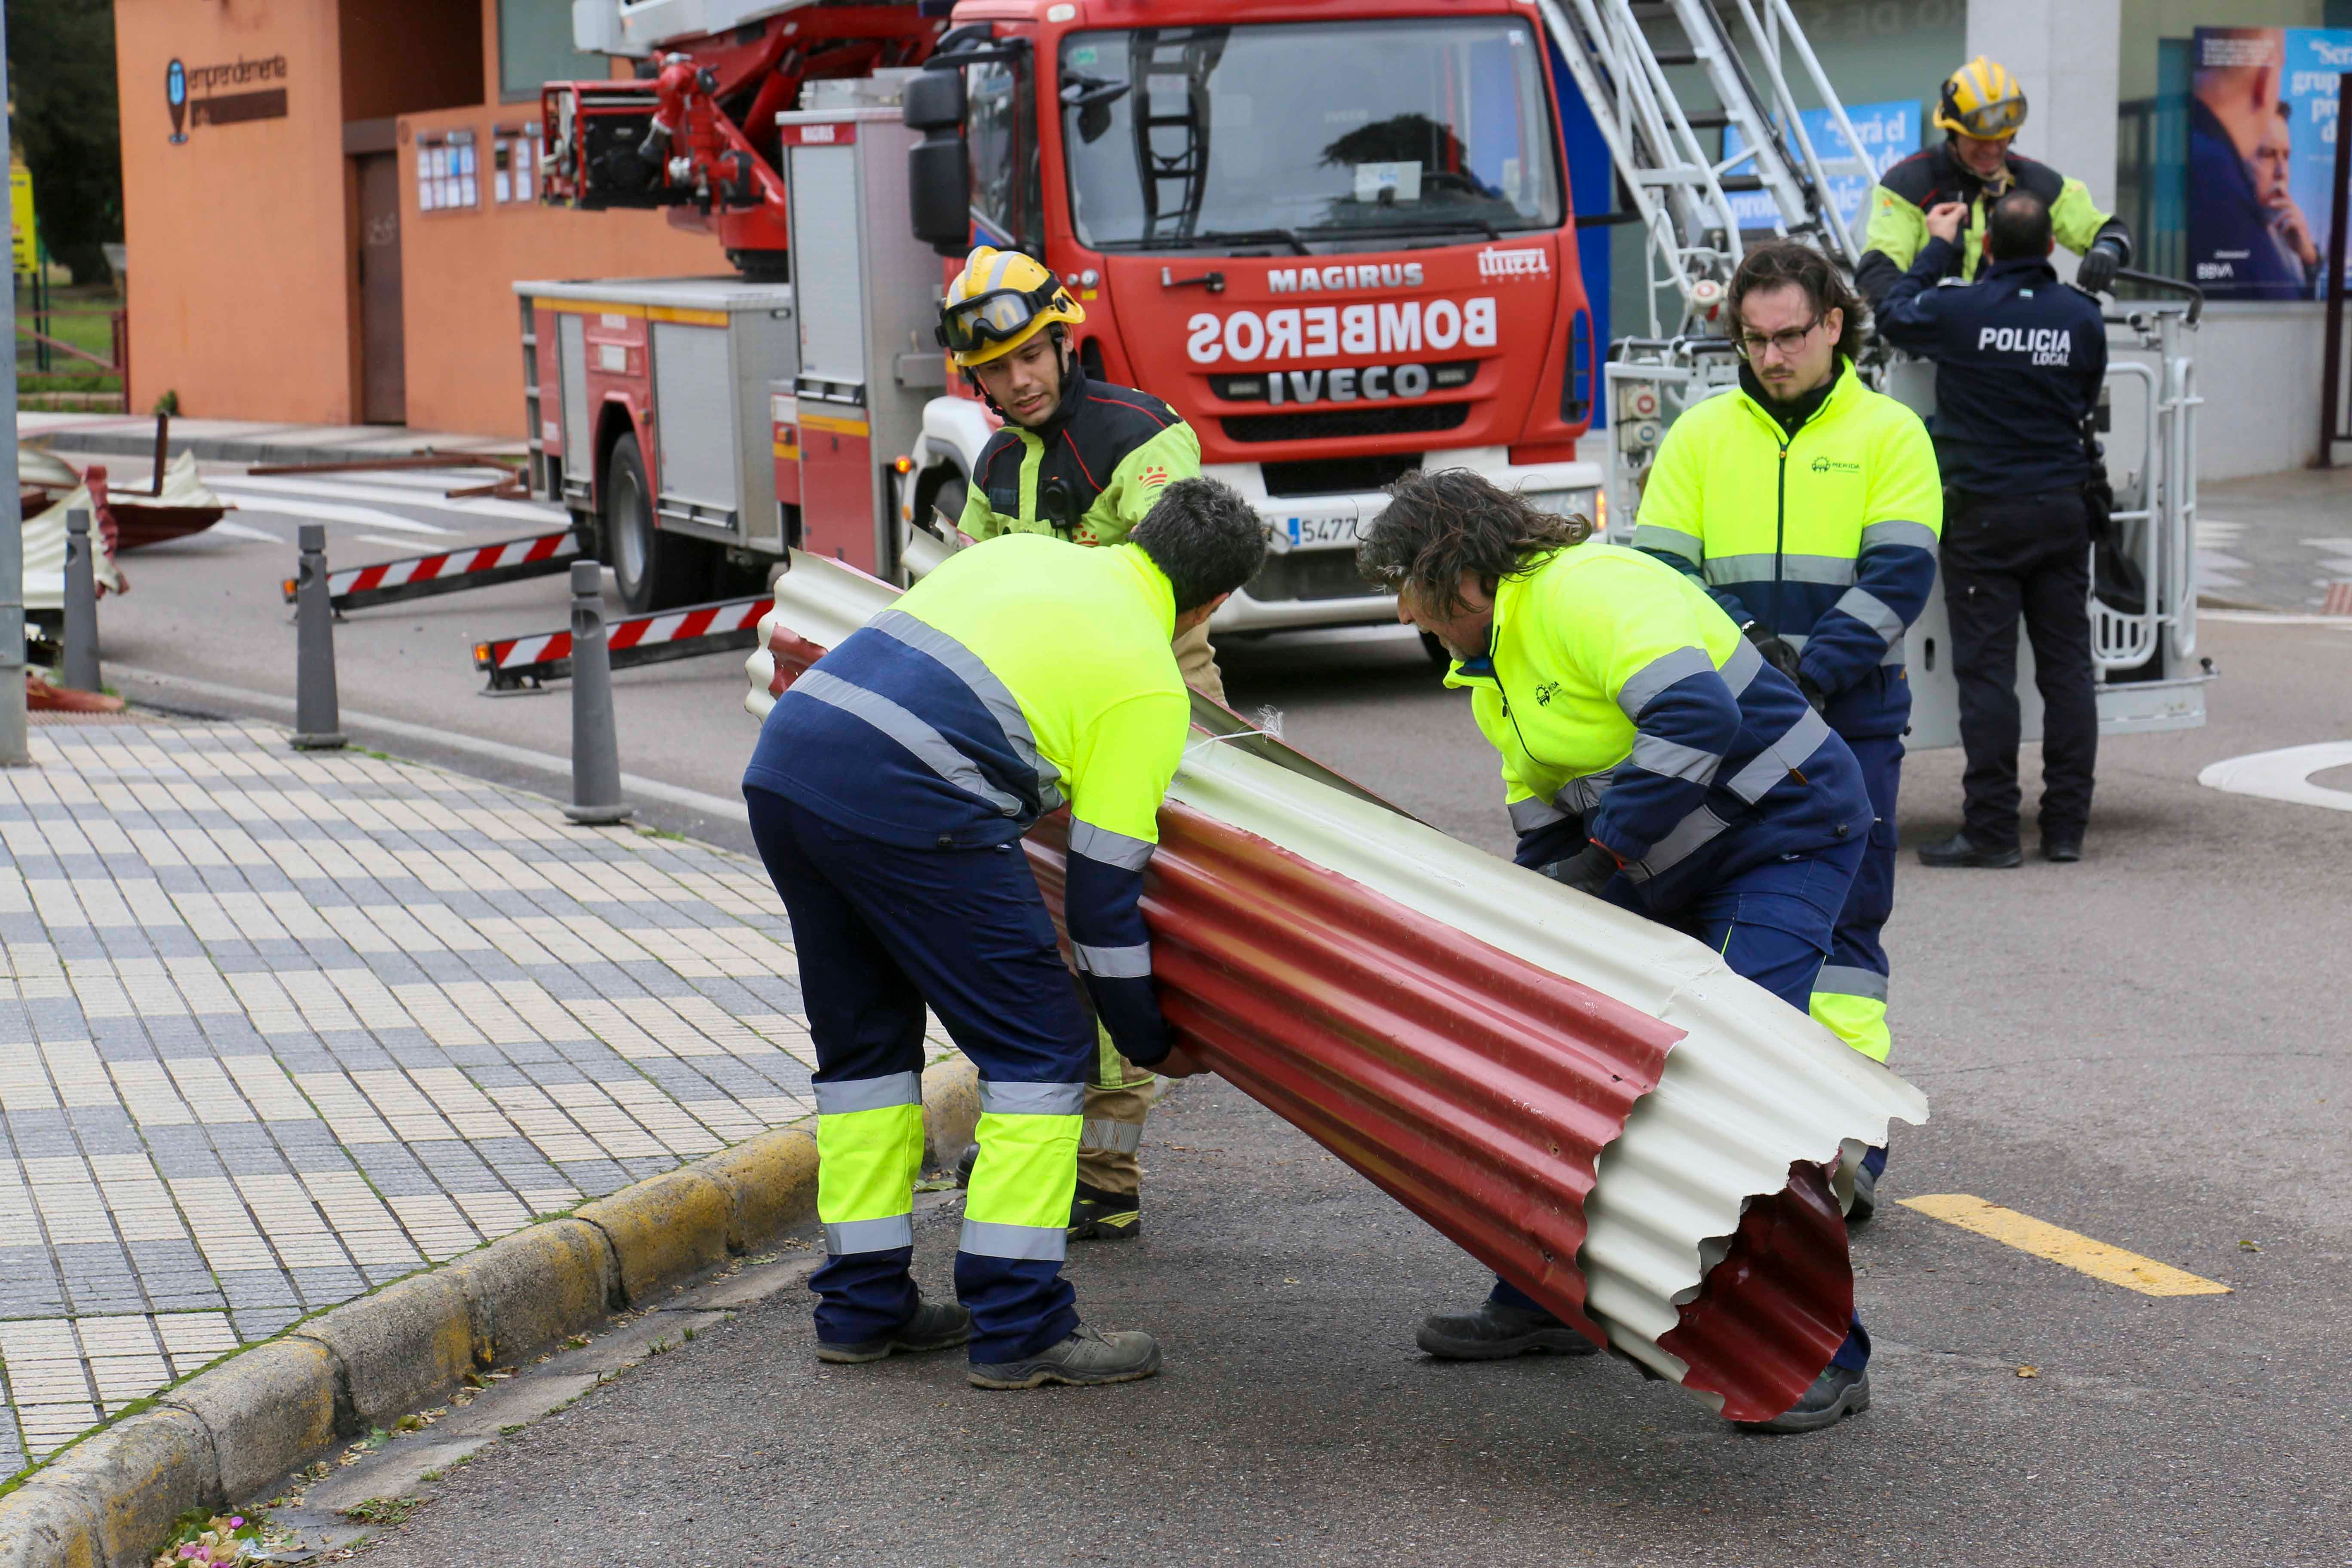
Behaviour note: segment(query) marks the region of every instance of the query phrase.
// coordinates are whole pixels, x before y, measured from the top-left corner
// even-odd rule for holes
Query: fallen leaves
[[[2015,1368],[2015,1375],[2020,1378],[2026,1379],[2037,1378],[2041,1375],[2037,1367],[2028,1364],[2021,1364]]]

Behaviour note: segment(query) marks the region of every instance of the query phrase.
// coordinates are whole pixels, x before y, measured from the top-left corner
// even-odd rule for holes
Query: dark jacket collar
[[[2058,280],[2054,268],[2048,258],[2025,258],[1996,262],[1989,259],[1978,274],[1978,282],[2012,279],[2026,282],[2046,282],[2054,286]]]
[[[1744,360],[1738,371],[1740,390],[1791,437],[1821,410],[1850,371],[1851,362],[1840,355],[1837,371],[1821,385],[1785,403],[1773,397]]]

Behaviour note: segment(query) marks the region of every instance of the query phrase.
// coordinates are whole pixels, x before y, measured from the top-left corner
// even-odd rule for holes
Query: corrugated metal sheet
[[[1884,1141],[1889,1120],[1925,1121],[1925,1098],[1676,932],[1565,890],[1358,795],[1286,769],[1272,747],[1254,754],[1201,735],[1172,787],[1148,898],[1164,1004],[1171,1018],[1218,1070],[1338,1152],[1467,1249],[1622,1352],[1741,1420],[1785,1410],[1820,1372],[1843,1335],[1852,1296],[1844,1236],[1828,1179],[1843,1148]],[[892,588],[832,563],[796,556],[751,661],[748,709],[762,715],[792,674],[889,602]],[[1033,837],[1032,854],[1050,878],[1059,854],[1050,825]]]

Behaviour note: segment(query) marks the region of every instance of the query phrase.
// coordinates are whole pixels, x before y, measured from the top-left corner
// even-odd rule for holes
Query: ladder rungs
[[[1675,67],[1694,66],[1700,63],[1699,57],[1694,50],[1653,50],[1653,58],[1659,66],[1670,68]]]

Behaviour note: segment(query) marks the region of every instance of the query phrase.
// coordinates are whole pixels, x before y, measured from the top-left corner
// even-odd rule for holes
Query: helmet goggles
[[[1013,342],[1028,335],[1040,315],[1048,311],[1064,290],[1060,280],[1050,277],[1032,289],[999,288],[943,307],[936,335],[940,345],[957,354],[972,354],[991,344]]]
[[[1963,110],[1948,103],[1946,112],[1951,121],[1956,121],[1965,135],[1982,140],[1993,140],[2015,134],[2021,128],[2026,117],[2026,103],[2021,96],[2014,96]]]

